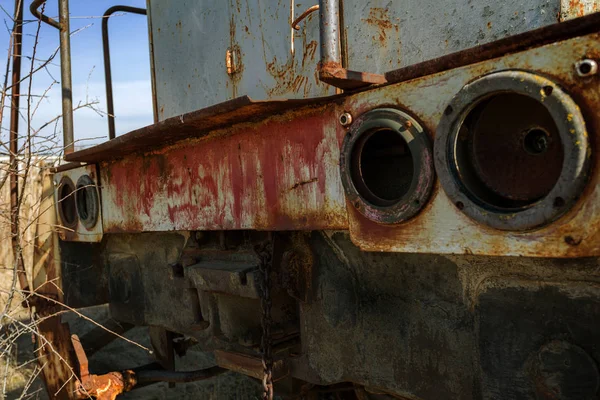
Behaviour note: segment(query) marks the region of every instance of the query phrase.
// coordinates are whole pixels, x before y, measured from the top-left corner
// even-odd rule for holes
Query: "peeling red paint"
[[[331,109],[322,108],[306,114],[300,125],[278,118],[273,118],[255,127],[241,127],[228,135],[193,141],[148,155],[140,155],[106,165],[103,169],[104,198],[113,205],[106,207],[104,226],[106,232],[134,230],[173,229],[225,229],[265,228],[294,229],[297,225],[316,224],[329,229],[339,229],[347,226],[338,166],[339,148],[335,123],[330,127],[324,121],[336,121]],[[304,185],[308,180],[313,184]]]

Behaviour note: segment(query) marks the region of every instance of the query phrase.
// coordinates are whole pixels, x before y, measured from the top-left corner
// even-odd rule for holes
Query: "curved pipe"
[[[315,5],[310,7],[294,20],[291,25],[294,30],[299,30],[299,28],[298,24],[303,20],[310,14],[315,11],[319,10],[319,5]]]
[[[30,11],[35,17],[59,30],[60,34],[60,51],[62,102],[63,134],[63,143],[65,155],[73,152],[74,148],[72,92],[71,62],[70,41],[69,10],[69,5],[68,0],[59,0],[59,22],[41,13],[38,9],[47,0],[34,0],[30,7]]]
[[[32,15],[44,22],[56,28],[57,29],[62,29],[61,24],[57,21],[41,13],[38,9],[46,0],[35,0],[31,3],[30,7],[30,11]]]
[[[109,43],[108,28],[108,21],[111,15],[116,12],[126,12],[141,15],[145,15],[147,14],[145,9],[120,5],[109,7],[103,16],[102,23],[102,32],[103,52],[107,103],[108,125],[109,135],[109,139],[115,139],[116,133],[114,115],[114,105],[112,85],[112,80]]]

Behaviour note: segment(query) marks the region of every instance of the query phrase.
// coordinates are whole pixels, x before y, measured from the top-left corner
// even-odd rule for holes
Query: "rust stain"
[[[570,0],[569,3],[569,14],[574,15],[578,16],[576,17],[581,17],[585,15],[586,14],[585,9],[585,4],[583,3],[579,0]]]
[[[98,400],[115,400],[118,395],[124,392],[131,390],[137,383],[136,377],[134,372],[129,370],[122,372],[112,372],[102,375],[95,375],[89,373],[88,359],[77,335],[72,335],[71,340],[73,349],[78,362],[79,370],[79,380],[76,394],[78,399],[87,399],[92,397]]]
[[[290,58],[285,64],[280,64],[275,56],[273,60],[266,65],[268,72],[278,83],[268,90],[267,93],[269,97],[276,97],[290,92],[297,93],[308,83],[308,77],[296,73],[296,63],[294,58]]]
[[[303,69],[308,62],[313,62],[315,58],[316,51],[318,47],[318,45],[317,41],[313,40],[308,43],[308,44],[304,45],[304,48],[302,60],[302,67]]]
[[[105,232],[152,230],[257,229],[349,229],[355,244],[367,251],[389,251],[568,257],[600,255],[600,165],[596,157],[590,181],[578,204],[565,216],[551,225],[531,232],[502,232],[477,224],[451,204],[437,183],[428,203],[417,217],[398,225],[380,225],[366,219],[346,202],[339,180],[339,148],[346,131],[335,122],[341,111],[349,110],[358,115],[369,109],[386,106],[402,107],[419,116],[428,132],[433,136],[446,103],[465,84],[482,75],[500,69],[535,69],[558,80],[578,103],[586,118],[587,129],[597,145],[600,119],[595,111],[600,103],[600,94],[573,74],[572,60],[584,55],[592,57],[600,51],[598,35],[594,34],[507,55],[501,61],[489,59],[429,76],[417,76],[410,80],[345,96],[340,102],[308,109],[288,111],[279,116],[251,121],[252,113],[248,111],[247,122],[212,132],[205,138],[187,139],[152,152],[125,155],[123,159],[102,164]],[[273,64],[270,71],[280,79],[286,78],[288,73]],[[298,190],[288,190],[297,184],[315,179],[319,180]],[[422,96],[431,99],[427,102],[401,103]]]
[[[103,200],[107,204],[104,222],[105,232],[117,232],[162,229],[157,227],[177,226],[181,230],[204,226],[210,229],[223,226],[233,229],[251,226],[261,230],[274,225],[287,229],[297,226],[319,225],[342,228],[347,224],[337,162],[339,154],[339,141],[335,130],[331,131],[323,121],[334,121],[334,110],[331,106],[306,110],[297,114],[297,124],[290,124],[289,116],[273,118],[261,124],[243,124],[234,131],[222,132],[226,134],[192,141],[148,154],[140,155],[102,166],[104,187]],[[306,186],[305,190],[292,190]],[[306,135],[307,128],[312,134]]]
[[[288,191],[294,190],[304,185],[312,183],[318,181],[318,178],[314,177],[316,178],[314,178],[296,183],[290,188],[289,187]]]
[[[389,30],[393,28],[398,32],[399,28],[397,24],[392,24],[389,15],[389,10],[385,8],[374,8],[376,7],[370,9],[369,14],[367,18],[362,19],[363,22],[374,27],[378,29],[379,33],[377,37],[374,36],[373,39],[385,44]]]

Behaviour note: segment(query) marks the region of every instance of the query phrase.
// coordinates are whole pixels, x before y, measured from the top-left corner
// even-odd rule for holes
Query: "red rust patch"
[[[339,139],[325,121],[336,121],[331,108],[304,111],[304,117],[293,123],[287,119],[273,118],[257,126],[242,126],[227,135],[193,141],[165,150],[103,165],[104,200],[104,232],[116,232],[161,229],[242,229],[246,228],[265,229],[296,229],[303,226],[319,226],[330,229],[346,228],[346,216],[338,173]]]

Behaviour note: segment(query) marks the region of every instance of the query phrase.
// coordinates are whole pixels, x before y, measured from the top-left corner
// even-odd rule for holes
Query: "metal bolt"
[[[344,112],[346,113],[342,113],[339,118],[339,121],[342,126],[349,126],[352,122],[352,117],[350,113]]]
[[[577,74],[581,77],[585,77],[597,74],[598,70],[598,65],[596,61],[591,59],[585,59],[575,63],[575,67]]]

